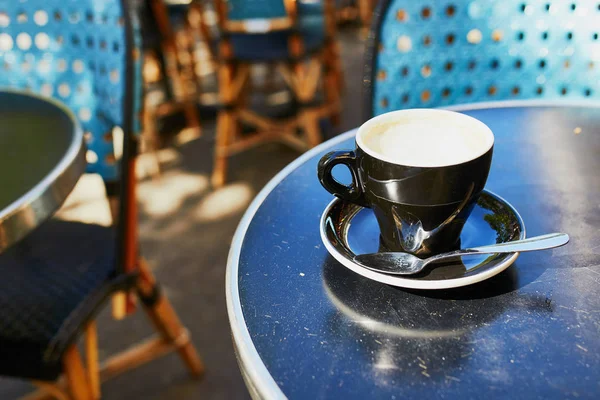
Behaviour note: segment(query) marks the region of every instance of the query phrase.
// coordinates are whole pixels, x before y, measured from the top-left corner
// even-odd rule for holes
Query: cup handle
[[[319,181],[325,189],[337,197],[342,199],[365,207],[370,207],[367,203],[358,177],[357,162],[355,151],[335,151],[325,154],[319,161],[317,170]],[[339,164],[343,164],[349,169],[352,175],[352,184],[346,185],[339,183],[331,174],[333,168]]]

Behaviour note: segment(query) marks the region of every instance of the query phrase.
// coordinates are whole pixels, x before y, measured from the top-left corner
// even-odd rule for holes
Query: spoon
[[[433,262],[462,256],[488,254],[522,252],[540,250],[558,247],[567,244],[569,240],[569,236],[564,233],[553,233],[525,239],[472,248],[463,249],[436,255],[425,259],[421,259],[409,253],[397,252],[387,252],[364,254],[355,256],[354,260],[364,267],[371,270],[388,274],[397,275],[408,275],[415,274],[421,271],[429,264]]]

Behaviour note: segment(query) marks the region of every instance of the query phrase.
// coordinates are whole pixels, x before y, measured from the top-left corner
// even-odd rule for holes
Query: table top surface
[[[597,398],[600,386],[600,108],[581,106],[538,106],[504,103],[495,103],[460,110],[485,122],[495,133],[494,155],[487,187],[513,204],[523,217],[528,237],[561,230],[572,237],[568,246],[548,251],[521,254],[513,266],[491,279],[468,287],[438,291],[405,290],[371,281],[344,268],[329,255],[319,237],[319,218],[333,197],[320,186],[316,176],[317,160],[330,149],[354,148],[354,132],[349,132],[308,152],[273,179],[250,206],[235,235],[228,262],[227,279],[227,303],[234,340],[243,373],[251,393],[257,397],[354,398],[480,398],[484,394],[494,397],[533,398]]]
[[[85,150],[81,128],[71,112],[58,102],[22,92],[0,91],[0,172],[0,251],[19,240],[54,213],[64,201],[85,169]]]

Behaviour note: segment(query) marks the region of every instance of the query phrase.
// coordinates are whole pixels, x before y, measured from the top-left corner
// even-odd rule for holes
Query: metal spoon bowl
[[[421,259],[409,253],[397,252],[385,252],[365,254],[355,256],[354,260],[362,266],[368,269],[386,274],[397,275],[410,275],[415,274],[421,271],[428,265],[433,262],[462,256],[488,254],[508,253],[534,251],[548,249],[563,246],[569,242],[569,236],[564,233],[552,233],[526,239],[478,247],[463,249],[451,252],[439,254],[425,259]]]

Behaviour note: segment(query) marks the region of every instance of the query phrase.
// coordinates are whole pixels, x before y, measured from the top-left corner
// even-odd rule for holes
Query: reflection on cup
[[[356,149],[352,151],[337,151],[326,154],[319,162],[318,174],[321,184],[334,195],[350,202],[372,208],[378,220],[383,244],[388,250],[403,251],[425,256],[449,250],[456,246],[461,230],[486,182],[492,158],[494,139],[492,132],[485,124],[471,117],[450,111],[427,109],[397,111],[375,117],[361,126],[356,137]],[[348,186],[339,183],[331,175],[333,167],[339,164],[347,165],[354,181]]]

